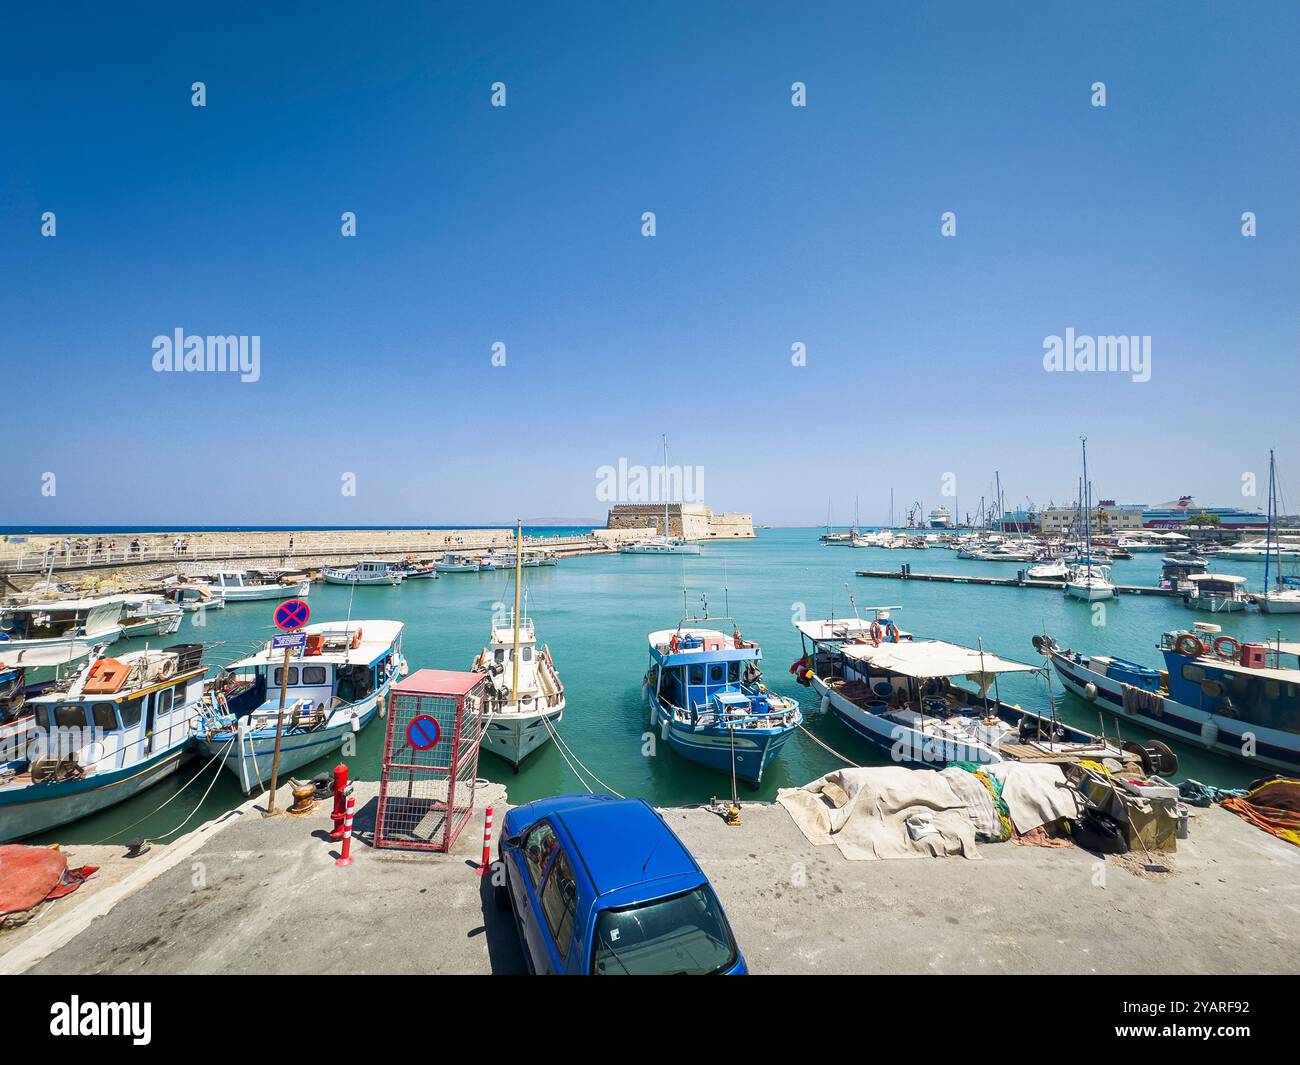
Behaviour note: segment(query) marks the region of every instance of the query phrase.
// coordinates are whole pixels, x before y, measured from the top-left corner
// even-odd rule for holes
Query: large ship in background
[[[1188,495],[1173,501],[1145,508],[1142,517],[1143,527],[1158,529],[1179,529],[1190,519],[1199,516],[1218,517],[1220,529],[1266,529],[1268,525],[1268,515],[1259,511],[1247,511],[1229,507],[1209,507],[1197,505],[1192,496]]]

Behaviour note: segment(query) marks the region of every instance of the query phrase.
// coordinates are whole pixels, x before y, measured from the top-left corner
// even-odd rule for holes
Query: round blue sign
[[[291,599],[280,604],[275,611],[274,618],[275,625],[283,631],[290,632],[302,628],[307,622],[310,616],[310,608],[305,601],[298,599]]]
[[[409,745],[417,751],[427,751],[436,745],[440,738],[440,728],[436,719],[428,715],[419,715],[412,719],[407,728],[406,734]]]

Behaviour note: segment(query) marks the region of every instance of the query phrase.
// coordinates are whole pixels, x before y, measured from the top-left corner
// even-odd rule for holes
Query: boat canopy
[[[302,659],[308,664],[341,664],[372,663],[384,655],[397,641],[404,627],[402,623],[389,620],[365,620],[346,622],[325,622],[308,625],[298,631],[310,636],[323,636],[328,641],[344,644],[341,649],[333,650],[328,642],[320,654],[303,656],[299,651],[291,656],[291,662],[298,665]],[[269,641],[258,653],[229,664],[227,669],[232,672],[240,669],[259,666],[278,666],[283,664],[284,650],[275,649]],[[360,641],[356,647],[351,646],[353,635],[360,629]]]
[[[1217,584],[1238,585],[1247,583],[1247,578],[1243,576],[1208,573],[1190,574],[1185,579],[1194,582],[1212,585]]]
[[[890,619],[889,612],[900,607],[889,606],[885,607],[866,607],[866,611],[876,616],[865,619],[858,617],[808,621],[797,623],[796,628],[804,636],[814,641],[822,642],[864,639],[868,637],[873,623],[882,624]]]
[[[937,640],[915,640],[898,643],[854,644],[843,647],[842,652],[846,658],[862,662],[876,669],[898,675],[921,679],[961,676],[974,680],[979,677],[1018,672],[1039,672],[1039,667],[1005,659],[989,652]]]

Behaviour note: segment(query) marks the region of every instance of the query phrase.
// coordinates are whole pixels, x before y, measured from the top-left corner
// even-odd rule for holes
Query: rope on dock
[[[815,743],[834,756],[838,758],[850,766],[856,768],[863,768],[863,767],[832,748],[821,740],[806,728],[803,724],[796,726]]]

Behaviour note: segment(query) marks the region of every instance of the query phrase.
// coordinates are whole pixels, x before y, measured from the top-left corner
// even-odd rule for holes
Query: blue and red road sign
[[[310,617],[310,608],[305,601],[298,599],[291,599],[280,604],[275,611],[274,618],[275,625],[283,631],[291,632],[301,628],[306,625]]]
[[[407,726],[406,735],[408,743],[415,751],[428,751],[438,743],[440,736],[440,728],[436,719],[428,715],[417,715]]]

